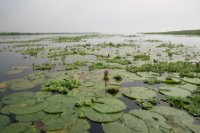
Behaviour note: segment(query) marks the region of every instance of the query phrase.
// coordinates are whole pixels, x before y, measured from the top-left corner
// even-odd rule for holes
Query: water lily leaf
[[[32,98],[36,98],[36,99],[38,98],[43,99],[41,98],[46,98],[52,95],[52,93],[51,92],[47,92],[39,91],[40,92],[36,92]]]
[[[105,113],[101,113],[97,111],[93,110],[95,109],[87,108],[85,113],[86,117],[88,117],[90,120],[98,122],[109,122],[114,121],[118,119],[123,116],[123,113],[122,112],[116,113],[111,113],[109,114]]]
[[[167,120],[161,115],[150,111],[142,110],[131,110],[129,113],[134,116],[139,118],[144,121],[147,126],[150,133],[170,133],[171,131],[171,126],[170,126],[167,124],[166,123]]]
[[[131,87],[130,90],[130,92],[128,92],[122,93],[127,97],[133,99],[147,99],[157,96],[157,92],[155,90],[143,87]]]
[[[75,102],[76,104],[76,99],[73,97],[71,97],[64,95],[57,94],[47,98],[47,100],[49,103],[48,107],[44,109],[45,112],[50,113],[59,113],[63,112],[68,108],[74,108]]]
[[[192,92],[197,89],[197,86],[192,84],[187,83],[183,85],[178,86],[181,88],[189,91]]]
[[[18,74],[23,72],[23,70],[19,69],[12,69],[14,70],[7,71],[6,74],[9,75],[13,75]]]
[[[139,76],[146,78],[155,77],[159,77],[161,75],[159,73],[149,72],[137,72],[136,74]]]
[[[186,97],[192,95],[190,94],[192,93],[184,89],[179,88],[175,86],[166,85],[161,87],[160,86],[159,92],[162,94],[169,96]]]
[[[30,114],[33,113],[38,112],[44,109],[48,106],[48,102],[44,101],[41,102],[40,100],[39,102],[35,100],[29,100],[13,105],[11,106],[13,106],[10,111],[12,113],[18,115]]]
[[[200,79],[198,78],[190,78],[184,77],[183,80],[184,81],[188,83],[196,85],[200,85]]]
[[[7,84],[2,82],[0,82],[0,89],[8,87],[7,86]]]
[[[95,83],[90,81],[91,82],[83,82],[82,85],[86,87],[92,87],[96,84]]]
[[[183,129],[185,127],[186,132],[188,132],[192,130],[195,133],[199,133],[200,129],[200,127],[198,126],[193,125],[194,119],[194,117],[193,117],[186,112],[186,111],[178,109],[176,109],[172,107],[162,106],[158,106],[160,107],[154,107],[151,111],[158,113],[164,116],[170,121],[167,122],[172,124],[173,127],[173,125],[180,126],[182,125]]]
[[[77,119],[73,125],[67,127],[67,133],[87,133],[90,131],[88,131],[90,127],[90,125],[87,120],[83,119]]]
[[[15,93],[9,94],[5,96],[2,98],[2,102],[5,104],[14,104],[25,101],[28,99],[29,99],[35,94],[32,92],[19,92]]]
[[[110,98],[100,98],[94,101],[94,106],[93,104],[92,108],[100,112],[105,113],[110,113],[123,111],[126,107],[126,105],[121,101],[116,99]]]
[[[32,126],[27,123],[14,123],[7,126],[7,127],[0,131],[2,133],[21,133],[27,130]]]
[[[0,115],[0,130],[7,126],[9,123],[10,122],[9,117],[2,115]]]
[[[124,114],[123,117],[118,120],[113,122],[105,123],[102,124],[104,132],[107,133],[149,133],[148,131],[148,127],[146,125],[144,121],[136,117],[129,114]]]
[[[22,115],[18,115],[15,117],[17,121],[22,122],[30,122],[38,120],[41,120],[45,115],[45,113],[41,111],[38,112],[30,114]]]

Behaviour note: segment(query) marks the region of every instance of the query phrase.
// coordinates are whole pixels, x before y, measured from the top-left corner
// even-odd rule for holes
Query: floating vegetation
[[[43,91],[49,91],[62,93],[66,94],[67,93],[74,88],[77,88],[80,84],[80,82],[76,80],[67,80],[66,79],[62,80],[48,81],[44,83],[41,89]]]
[[[0,89],[6,88],[7,86],[7,84],[2,82],[2,84],[0,81]]]
[[[50,69],[54,68],[55,64],[53,64],[46,62],[47,63],[43,63],[39,65],[37,65],[33,64],[33,70],[52,70]]]
[[[159,90],[160,93],[168,96],[184,97],[190,96],[191,94],[192,93],[188,91],[183,89],[176,86],[168,85],[164,85],[166,86],[162,86]]]
[[[109,63],[117,63],[123,65],[128,65],[133,63],[130,61],[130,60],[118,58],[119,57],[116,57],[112,59],[107,59],[105,60]]]
[[[36,55],[40,52],[46,50],[43,48],[31,48],[27,49],[23,51],[16,51],[22,53],[23,54],[27,54],[31,56],[35,56]]]
[[[95,63],[89,66],[89,70],[100,69],[107,69],[105,68],[110,69],[123,69],[121,67],[114,65],[106,65],[102,63]]]
[[[153,89],[142,87],[131,87],[130,90],[130,92],[127,92],[123,93],[125,96],[131,99],[147,99],[157,96],[157,92]]]
[[[147,84],[151,85],[156,84],[160,84],[162,82],[155,77],[151,77],[149,78],[144,80],[144,83]]]
[[[137,72],[153,72],[162,73],[166,72],[171,73],[180,73],[178,74],[182,75],[182,73],[189,73],[199,71],[198,69],[197,71],[196,65],[193,64],[189,62],[184,62],[178,61],[180,62],[169,62],[171,63],[163,62],[159,62],[155,64],[145,64],[139,67],[134,66],[128,67],[126,69],[127,71],[136,73]]]
[[[134,60],[138,60],[145,61],[150,60],[150,56],[148,55],[142,54],[140,55],[136,55],[134,56]]]
[[[115,75],[113,78],[117,81],[121,81],[122,80],[122,76],[120,75]]]
[[[18,74],[23,72],[23,70],[17,69],[13,70],[11,70],[6,72],[7,75],[13,75]]]
[[[97,37],[100,35],[84,35],[80,36],[74,36],[62,37],[58,37],[54,39],[54,41],[59,43],[68,42],[79,42],[83,39],[85,39],[90,38]]]

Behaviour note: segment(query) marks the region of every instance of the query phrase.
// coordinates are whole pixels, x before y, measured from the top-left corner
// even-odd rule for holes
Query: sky
[[[145,32],[168,31],[180,30],[195,29],[200,29],[200,0],[0,0],[0,32],[90,32],[113,33],[126,33]]]

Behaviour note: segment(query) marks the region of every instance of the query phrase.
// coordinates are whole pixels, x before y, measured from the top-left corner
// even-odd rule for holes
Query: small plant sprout
[[[108,76],[109,70],[105,70],[104,72],[104,76],[103,79],[105,83],[105,87],[107,87],[107,85],[109,82],[109,77]]]

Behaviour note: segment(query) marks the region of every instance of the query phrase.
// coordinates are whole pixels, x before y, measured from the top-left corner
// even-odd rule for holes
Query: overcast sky
[[[180,30],[185,29],[200,29],[200,0],[0,0],[0,32],[93,32],[116,33],[132,33],[137,32],[160,31]]]

